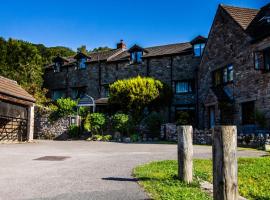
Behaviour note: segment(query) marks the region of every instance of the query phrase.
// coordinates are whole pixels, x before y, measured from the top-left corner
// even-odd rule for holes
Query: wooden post
[[[215,126],[213,134],[213,143],[212,147],[213,153],[213,184],[214,200],[238,200],[238,195],[237,166],[237,158],[236,154],[237,150],[237,130],[236,126]]]
[[[30,143],[33,139],[34,129],[34,103],[33,105],[28,107],[28,116],[27,131],[27,139]]]
[[[192,158],[193,156],[192,134],[192,126],[179,126],[177,127],[178,137],[178,175],[180,179],[181,180],[187,183],[191,183],[193,174],[192,172],[193,168]]]

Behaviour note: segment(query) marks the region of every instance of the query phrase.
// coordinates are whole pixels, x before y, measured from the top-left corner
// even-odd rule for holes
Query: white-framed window
[[[177,94],[188,93],[193,92],[193,86],[192,81],[177,81],[175,84],[175,93]]]
[[[79,60],[78,65],[79,69],[85,69],[86,67],[86,63],[87,59],[86,58],[82,58],[80,59]]]
[[[143,52],[141,51],[133,51],[135,52],[131,52],[131,62],[134,63],[141,63],[142,61]]]
[[[198,44],[194,44],[193,47],[194,56],[197,57],[202,56],[203,51],[205,46],[205,43],[200,43]]]
[[[60,72],[61,70],[61,64],[58,62],[57,61],[54,65],[53,69],[54,73]]]

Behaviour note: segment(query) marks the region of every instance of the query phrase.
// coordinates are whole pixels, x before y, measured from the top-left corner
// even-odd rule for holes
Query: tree
[[[114,83],[110,86],[110,90],[109,103],[114,106],[118,106],[122,111],[129,113],[132,115],[135,121],[139,120],[142,113],[145,108],[161,96],[162,90],[164,86],[160,81],[152,78],[143,78],[139,76],[137,77],[123,80],[119,80]]]
[[[90,52],[102,52],[109,51],[112,49],[106,46],[105,47],[101,47],[95,48]]]
[[[86,48],[86,45],[82,45],[81,47],[77,48],[77,52],[79,53],[88,54],[88,52]]]

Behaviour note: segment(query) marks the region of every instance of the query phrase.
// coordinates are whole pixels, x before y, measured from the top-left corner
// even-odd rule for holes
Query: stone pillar
[[[27,130],[27,139],[29,142],[33,140],[34,128],[34,103],[33,105],[28,107],[28,115]]]
[[[178,175],[180,179],[181,180],[187,183],[191,183],[192,182],[193,174],[192,170],[193,168],[193,160],[192,162],[193,156],[193,150],[192,137],[193,131],[192,126],[179,126],[177,127],[178,137]]]
[[[213,152],[213,182],[214,200],[238,200],[238,189],[237,170],[238,172],[237,163],[237,158],[236,154],[237,150],[237,130],[236,126],[215,126],[213,134],[213,146],[212,144]]]

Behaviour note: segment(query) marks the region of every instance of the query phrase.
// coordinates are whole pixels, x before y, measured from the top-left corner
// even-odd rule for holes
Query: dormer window
[[[60,72],[61,70],[61,63],[60,62],[56,62],[53,68],[54,69],[54,73]]]
[[[203,53],[203,49],[204,50],[207,39],[207,38],[204,37],[199,35],[190,42],[193,47],[193,53],[195,57],[201,57]]]
[[[134,63],[141,63],[142,61],[143,52],[141,51],[137,51],[139,52],[131,52],[131,62]]]
[[[194,44],[193,47],[194,56],[197,57],[203,56],[202,55],[205,45],[205,43],[200,43],[198,44]]]
[[[85,58],[80,58],[78,64],[79,69],[85,69],[86,67],[86,63],[87,59]]]

